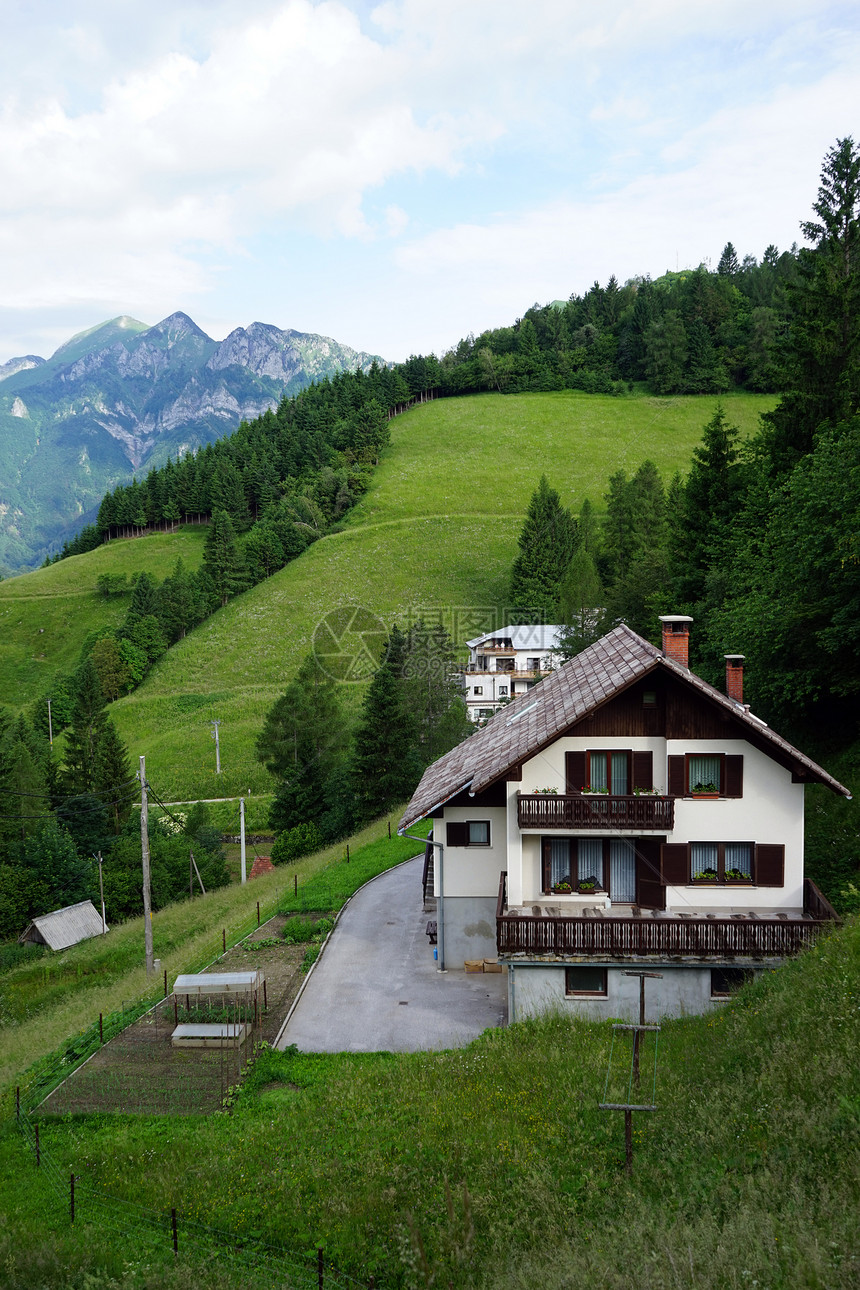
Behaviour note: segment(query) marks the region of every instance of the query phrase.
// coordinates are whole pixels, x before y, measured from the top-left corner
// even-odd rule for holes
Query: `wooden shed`
[[[38,917],[32,920],[18,939],[20,944],[28,942],[46,945],[54,951],[63,950],[85,940],[99,935],[108,930],[103,924],[101,915],[89,899],[73,905]]]

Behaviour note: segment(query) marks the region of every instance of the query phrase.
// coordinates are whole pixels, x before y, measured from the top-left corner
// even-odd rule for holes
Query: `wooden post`
[[[259,929],[260,923],[260,902],[258,901],[256,902],[257,920],[257,925]]]
[[[350,859],[349,850],[349,845],[347,842],[346,847],[346,861],[348,864]]]
[[[632,1175],[632,1110],[625,1108],[625,1171],[628,1175]]]
[[[174,1255],[178,1255],[178,1244],[177,1221],[177,1217],[176,1208],[172,1206],[171,1211],[172,1235]]]
[[[388,839],[391,840],[391,823],[389,818],[388,825]]]
[[[264,978],[263,984],[264,1006],[264,1010],[268,1011],[267,1010],[267,991],[266,982]]]
[[[34,1127],[35,1131],[35,1140],[36,1162],[38,1168],[41,1162],[40,1159],[40,1136],[39,1125],[37,1122]]]
[[[244,797],[240,797],[240,873],[241,883],[245,884],[247,880],[246,865],[245,813],[245,806]]]
[[[297,874],[294,874],[294,896],[297,896]]]
[[[103,1015],[100,1011],[99,1018],[99,1026],[100,1044],[104,1044],[103,1033]]]
[[[70,1176],[70,1220],[72,1224],[74,1224],[75,1218],[75,1177],[73,1171]]]
[[[164,998],[166,999],[168,996],[168,991],[167,970],[165,969],[163,974],[164,978],[164,986],[163,984],[164,992]]]
[[[222,929],[222,952],[226,954],[226,929]]]
[[[16,1119],[20,1119],[20,1086],[16,1086]]]

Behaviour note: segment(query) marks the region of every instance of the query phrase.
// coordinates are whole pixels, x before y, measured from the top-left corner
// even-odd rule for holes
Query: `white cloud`
[[[212,316],[230,317],[230,305],[217,286],[259,231],[280,237],[286,264],[296,239],[323,264],[333,248],[353,243],[356,257],[391,246],[373,300],[399,326],[440,328],[446,305],[514,309],[605,277],[699,258],[727,238],[756,251],[805,215],[823,149],[856,118],[857,18],[845,7],[802,0],[718,0],[706,7],[679,0],[611,0],[607,3],[501,0],[389,0],[373,9],[358,0],[247,0],[241,15],[229,0],[153,0],[139,7],[80,0],[70,21],[67,7],[46,0],[42,24],[10,31],[0,53],[0,166],[0,239],[7,309],[83,306],[150,317],[202,301]],[[368,317],[367,303],[346,300],[359,271],[342,273],[326,330],[337,334],[338,318]],[[402,308],[416,282],[432,278],[440,318]],[[252,310],[288,325],[274,272],[267,296]],[[427,346],[418,333],[404,347]]]

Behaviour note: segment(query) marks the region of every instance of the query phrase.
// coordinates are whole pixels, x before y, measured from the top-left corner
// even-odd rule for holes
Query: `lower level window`
[[[490,825],[489,821],[468,821],[467,846],[490,846]]]
[[[729,967],[711,969],[711,998],[727,998],[749,980],[753,974],[748,969]]]
[[[600,996],[605,997],[607,993],[607,968],[601,967],[585,966],[566,967],[565,972],[565,992],[567,996]]]

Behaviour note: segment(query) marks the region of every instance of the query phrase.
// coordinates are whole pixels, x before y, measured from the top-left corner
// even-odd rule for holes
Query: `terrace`
[[[763,912],[727,910],[719,915],[702,911],[669,912],[628,906],[608,912],[595,906],[559,907],[546,904],[517,907],[507,906],[507,873],[501,873],[496,917],[498,954],[560,958],[595,956],[614,959],[724,959],[729,958],[782,959],[810,946],[824,930],[832,927],[839,917],[812,881],[804,880],[804,910]]]

